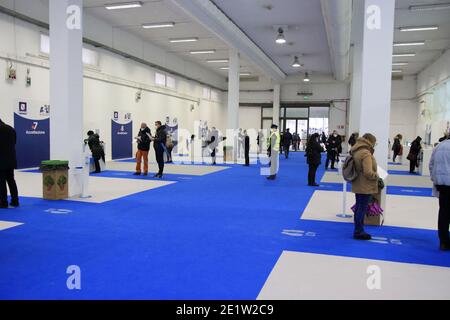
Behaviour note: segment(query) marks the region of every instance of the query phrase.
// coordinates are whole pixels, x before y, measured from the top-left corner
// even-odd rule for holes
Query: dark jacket
[[[16,144],[16,133],[15,129],[10,126],[0,122],[0,170],[8,170],[17,168],[17,163],[15,146]]]
[[[417,139],[413,141],[410,148],[410,155],[417,157],[419,154],[421,150],[421,143],[420,145],[421,140]]]
[[[334,151],[338,151],[339,142],[339,138],[338,136],[334,137],[335,136],[331,135],[330,136],[328,139],[326,144],[327,148],[327,152],[330,152],[334,150]]]
[[[313,139],[311,140],[313,141],[310,140],[307,145],[305,152],[305,154],[307,158],[307,164],[312,165],[320,165],[321,163],[321,153],[324,151],[322,147],[317,140]]]
[[[290,146],[292,144],[293,138],[292,134],[289,132],[285,132],[283,136],[283,145],[286,146]]]
[[[392,149],[395,153],[399,153],[401,149],[401,146],[400,139],[396,138],[395,137]]]
[[[162,125],[164,126],[160,126],[156,131],[154,143],[154,150],[157,151],[164,151],[164,147],[166,144],[167,137],[166,126]]]
[[[138,139],[138,150],[144,151],[148,151],[150,150],[151,136],[151,131],[148,127],[143,130],[140,130],[138,136],[141,139]]]
[[[348,143],[352,148],[356,143],[356,138],[355,134],[352,134],[350,138],[349,139]]]
[[[245,135],[244,142],[245,150],[248,151],[250,150],[250,137],[247,135]]]
[[[94,134],[90,136],[89,137],[87,142],[92,154],[92,155],[94,159],[98,159],[102,158],[104,152],[102,147],[100,143],[100,139],[98,134]]]

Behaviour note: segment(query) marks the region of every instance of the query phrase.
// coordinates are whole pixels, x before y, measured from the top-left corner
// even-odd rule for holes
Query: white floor
[[[218,166],[211,166],[185,165],[169,164],[165,166],[164,172],[167,174],[180,174],[197,176],[201,176],[225,170],[230,167]],[[121,171],[134,172],[137,164],[130,162],[108,162],[105,170],[112,170]],[[158,172],[158,166],[153,163],[149,163],[149,172]]]
[[[15,227],[22,225],[24,224],[22,223],[11,222],[5,221],[0,221],[0,231],[1,231]]]
[[[408,176],[398,175],[389,175],[386,181],[386,184],[392,186],[418,187],[427,188],[432,188],[433,185],[429,177],[423,176],[412,176],[406,175]],[[330,183],[342,183],[344,178],[336,172],[326,172],[322,178],[321,182]]]
[[[113,200],[137,193],[165,186],[175,183],[170,181],[140,180],[94,177],[90,177],[89,187],[91,198],[84,199],[76,198],[72,198],[69,200],[93,203],[101,203]],[[26,197],[42,198],[42,175],[39,173],[16,172],[16,181],[19,187],[20,195]]]
[[[417,197],[393,195],[387,195],[386,203],[387,207],[385,211],[385,221],[384,225],[393,226],[436,230],[439,205],[437,198],[427,197]],[[345,219],[336,216],[342,213],[343,203],[343,193],[338,191],[316,191],[312,197],[302,216],[302,219],[353,223],[353,218]],[[347,193],[347,214],[353,214],[350,208],[355,204],[355,198],[353,193]]]
[[[284,251],[271,273],[259,295],[258,300],[302,300],[325,299],[336,300],[340,299],[347,300],[358,300],[399,299],[403,300],[416,299],[450,299],[450,268],[364,259]]]

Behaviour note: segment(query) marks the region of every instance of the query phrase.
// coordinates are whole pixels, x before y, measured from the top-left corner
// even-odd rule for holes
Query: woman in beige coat
[[[355,193],[356,199],[356,206],[354,218],[355,227],[354,234],[354,238],[358,240],[370,240],[371,236],[364,231],[364,220],[372,195],[377,194],[378,192],[378,181],[379,177],[377,173],[377,164],[374,156],[373,156],[376,143],[376,137],[368,133],[362,136],[364,137],[358,139],[356,143],[350,151],[353,157],[356,170],[358,174],[357,178],[352,183],[352,192]]]

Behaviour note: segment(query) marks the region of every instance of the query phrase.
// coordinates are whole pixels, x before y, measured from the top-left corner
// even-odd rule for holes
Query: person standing
[[[291,133],[289,127],[284,134],[283,137],[283,147],[286,160],[287,159],[289,158],[289,154],[291,145],[292,145],[293,137]]]
[[[144,170],[143,172],[144,176],[148,176],[148,154],[150,149],[151,137],[151,131],[148,127],[146,123],[142,123],[138,136],[136,137],[138,150],[136,154],[136,171],[133,175],[141,175],[141,167],[142,161],[144,164]]]
[[[396,163],[396,160],[397,156],[401,155],[402,148],[401,141],[402,137],[399,133],[398,135],[394,137],[394,142],[392,147],[393,155],[393,162]]]
[[[280,134],[278,130],[278,126],[274,124],[271,127],[271,132],[269,137],[267,141],[268,147],[268,155],[270,158],[270,176],[267,177],[268,180],[275,180],[278,172],[279,166],[279,156],[281,140]]]
[[[379,186],[378,182],[379,178],[377,171],[377,163],[374,156],[373,156],[376,143],[376,137],[369,133],[365,133],[363,137],[358,139],[355,145],[350,152],[354,160],[354,164],[357,174],[357,178],[352,183],[352,191],[355,195],[356,199],[354,222],[355,226],[354,231],[354,239],[359,240],[370,240],[371,236],[364,231],[364,222],[365,216],[368,210],[372,195],[378,194],[379,190]]]
[[[247,132],[247,130],[244,130],[244,140],[245,158],[245,166],[250,166],[250,155],[249,157],[250,149],[250,138]]]
[[[432,180],[439,199],[438,233],[440,244],[440,249],[444,251],[450,251],[450,238],[449,234],[450,218],[450,141],[448,137],[447,140],[443,140],[434,150],[430,160],[429,166],[431,178]]]
[[[104,158],[104,151],[102,146],[101,145],[100,138],[98,134],[95,134],[92,130],[87,133],[88,137],[86,141],[91,151],[93,159],[94,159],[95,167],[95,173],[101,173],[100,159]]]
[[[359,138],[359,134],[357,133],[353,133],[350,137],[348,143],[351,146],[349,147],[353,147],[356,143],[357,139]]]
[[[15,129],[8,125],[6,125],[0,118],[0,209],[4,209],[8,208],[7,185],[9,189],[11,197],[10,205],[13,207],[19,207],[19,201],[18,190],[14,175],[14,171],[17,167],[16,150],[15,151],[16,141],[16,133]]]
[[[314,133],[310,138],[307,144],[305,152],[305,156],[307,157],[307,164],[309,165],[308,178],[308,186],[318,187],[320,185],[316,183],[316,174],[317,170],[321,163],[321,153],[324,151],[322,147],[319,142],[320,138],[319,133]]]
[[[168,133],[167,136],[167,138],[165,146],[166,147],[165,150],[167,153],[167,163],[173,163],[172,154],[172,152],[174,148],[174,143],[172,138],[172,134],[170,133]]]
[[[323,133],[322,131],[321,140],[322,144],[326,145],[327,143],[327,138],[324,131]]]
[[[244,151],[244,137],[243,130],[244,129],[240,128],[238,134],[238,158],[242,158],[242,154]]]
[[[212,127],[211,132],[210,131],[208,142],[210,150],[210,155],[212,159],[212,164],[215,165],[216,165],[216,159],[217,149],[219,142],[219,135],[218,130],[214,127]]]
[[[163,126],[161,121],[156,121],[155,124],[156,130],[156,135],[150,139],[155,143],[153,145],[155,153],[157,164],[158,162],[158,169],[159,169],[157,174],[155,174],[154,178],[161,178],[163,177],[164,165],[164,152],[165,152],[164,148],[166,144],[167,135],[166,130],[166,126]]]
[[[336,131],[333,131],[332,136],[331,134],[326,142],[327,156],[327,157],[325,166],[327,170],[329,168],[330,160],[331,162],[331,169],[335,170],[335,164],[337,155],[338,143],[338,136]]]
[[[411,145],[409,154],[407,158],[410,162],[410,169],[409,173],[414,175],[416,168],[417,167],[418,167],[419,154],[420,154],[422,148],[421,143],[422,139],[419,135],[412,143]]]
[[[257,140],[258,150],[258,154],[261,154],[262,152],[263,143],[264,139],[264,135],[261,129],[258,133]]]

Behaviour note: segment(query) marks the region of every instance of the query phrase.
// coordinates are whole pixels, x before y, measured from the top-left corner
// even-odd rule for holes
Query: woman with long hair
[[[316,183],[316,175],[317,169],[321,163],[321,155],[324,150],[320,144],[320,137],[318,133],[314,133],[309,139],[307,145],[305,152],[306,152],[305,156],[307,157],[307,162],[309,166],[308,177],[308,186],[312,186],[316,187],[320,185]]]

